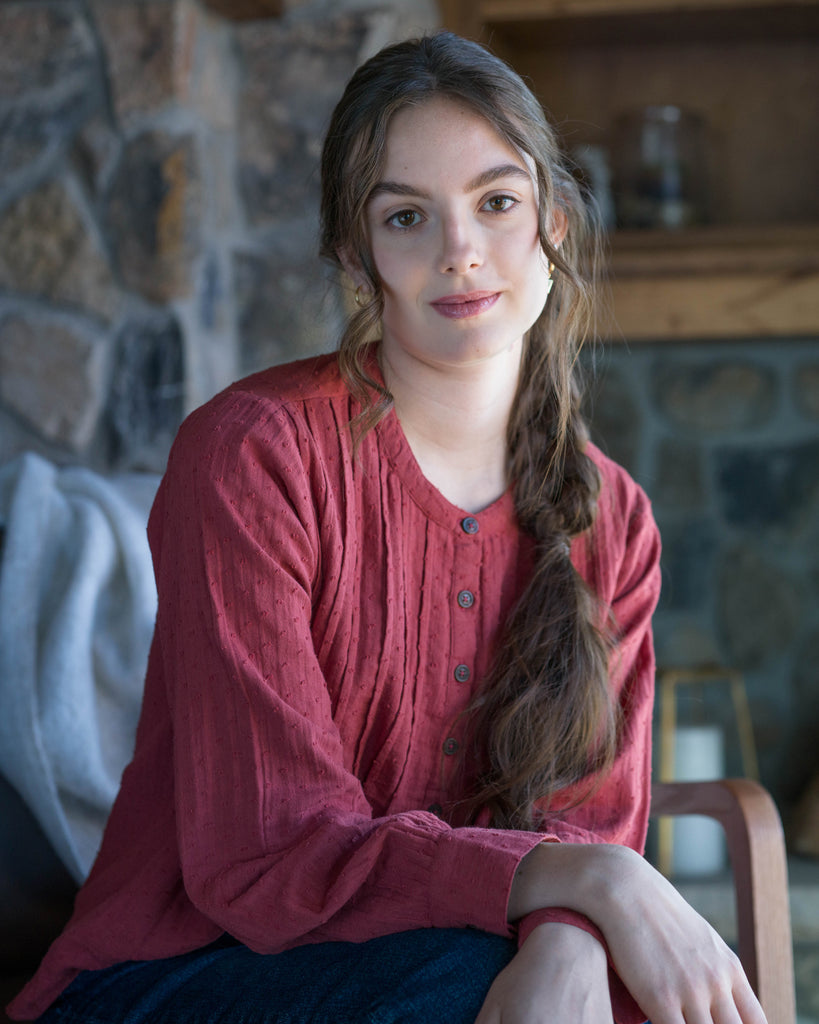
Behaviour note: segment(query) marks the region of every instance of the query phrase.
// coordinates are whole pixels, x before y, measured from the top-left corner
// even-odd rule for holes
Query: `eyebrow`
[[[531,181],[530,173],[518,165],[509,163],[488,169],[467,183],[464,189],[464,193],[470,193],[491,184],[498,179],[509,177],[521,178]],[[373,188],[369,196],[370,200],[381,194],[389,194],[409,196],[430,200],[432,196],[424,190],[409,184],[388,180],[377,183]]]

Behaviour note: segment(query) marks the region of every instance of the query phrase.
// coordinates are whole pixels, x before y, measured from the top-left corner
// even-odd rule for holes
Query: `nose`
[[[442,222],[442,231],[440,269],[442,273],[453,274],[461,274],[480,266],[483,261],[481,253],[480,234],[478,226],[469,222],[466,218],[453,216]]]

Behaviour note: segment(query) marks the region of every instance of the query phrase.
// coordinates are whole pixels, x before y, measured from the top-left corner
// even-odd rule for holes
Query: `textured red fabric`
[[[72,920],[12,1009],[23,1017],[39,1014],[81,969],[97,969],[124,960],[166,957],[203,946],[226,931],[257,951],[273,952],[310,941],[357,940],[418,927],[471,926],[511,936],[505,914],[511,882],[520,859],[544,838],[554,841],[623,843],[642,850],[648,814],[654,665],[649,622],[659,591],[658,538],[645,495],[622,470],[592,448],[604,482],[593,538],[576,540],[571,554],[578,569],[613,610],[621,635],[611,677],[624,711],[624,742],[614,770],[587,802],[573,808],[571,793],[545,817],[542,834],[463,826],[458,805],[474,769],[464,755],[462,714],[490,663],[501,624],[532,570],[532,543],[518,529],[509,493],[476,516],[478,531],[423,477],[393,413],[367,436],[354,460],[346,426],[357,409],[340,379],[335,355],[272,369],[235,385],[189,417],[178,437],[148,525],[160,600],[134,759],[126,770],[97,861],[79,896]],[[619,1007],[619,1020],[635,1020],[633,1009]]]

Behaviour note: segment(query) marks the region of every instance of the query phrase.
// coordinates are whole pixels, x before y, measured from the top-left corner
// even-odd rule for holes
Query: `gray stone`
[[[799,796],[807,784],[819,771],[819,761],[816,741],[819,734],[819,668],[819,628],[814,628],[802,640],[796,649],[792,679],[792,699],[787,748],[787,757],[782,767],[782,776],[794,798]]]
[[[132,114],[153,114],[174,96],[174,67],[176,28],[176,3],[171,0],[124,2],[113,4],[108,0],[95,0],[92,9],[106,55],[107,72],[115,109],[119,119],[126,122]]]
[[[110,429],[111,461],[119,469],[154,471],[161,472],[164,468],[170,446],[184,415],[185,368],[182,331],[174,317],[162,315],[151,319],[130,321],[124,328],[117,339],[109,402],[106,417]]]
[[[769,669],[764,678],[766,693],[758,694],[749,693],[749,708],[755,747],[759,764],[761,778],[765,780],[769,788],[778,790],[774,795],[778,800],[783,795],[780,787],[783,776],[780,762],[784,751],[789,751],[788,760],[790,761],[791,724],[787,700],[783,700],[787,680],[782,678],[778,671]],[[747,768],[739,763],[733,774],[747,774]],[[733,729],[736,736],[736,724],[734,720]],[[746,675],[746,688],[749,681]]]
[[[733,547],[724,554],[719,568],[716,606],[720,630],[728,653],[728,663],[742,669],[763,667],[773,658],[787,651],[794,638],[802,610],[801,595],[797,581],[757,550],[754,544]]]
[[[590,385],[587,394],[586,404],[593,439],[604,452],[631,472],[636,473],[639,458],[641,442],[645,429],[642,413],[625,374],[615,367],[610,367]]]
[[[211,128],[233,134],[237,120],[236,101],[236,83],[238,76],[234,43],[234,23],[219,17],[215,17],[199,5],[186,0],[177,6],[177,32],[184,45],[177,48],[178,58],[175,65],[176,99]]]
[[[119,297],[106,259],[96,238],[89,229],[64,185],[58,181],[51,181],[24,195],[4,210],[0,218],[0,287],[23,294],[38,295],[58,304],[77,306],[107,320],[114,316],[118,307]]]
[[[99,192],[112,171],[121,148],[120,137],[105,117],[98,114],[88,119],[73,139],[71,154],[72,164],[91,193]]]
[[[810,419],[819,421],[819,363],[801,365],[796,372],[794,386],[795,405],[804,415]]]
[[[332,110],[356,64],[369,22],[360,12],[309,21],[251,23],[237,29],[236,39],[242,71],[239,101],[239,184],[247,219],[255,226],[316,204],[319,190],[318,165],[323,135]]]
[[[0,50],[0,100],[15,100],[28,91],[45,89],[56,86],[64,88],[75,79],[83,78],[94,69],[94,48],[93,39],[85,20],[67,4],[47,6],[18,2],[0,5],[0,38],[3,44]]]
[[[806,711],[810,708],[812,718],[819,724],[819,626],[816,626],[804,637],[798,648],[795,660],[793,677],[796,697],[800,708]]]
[[[250,254],[237,254],[234,258],[234,281],[239,319],[240,345],[240,369],[242,373],[250,373],[274,364],[332,349],[336,346],[341,332],[341,319],[337,300],[327,273],[317,259],[295,262],[287,256],[273,254],[266,257]]]
[[[653,397],[657,409],[675,423],[697,430],[710,433],[757,427],[769,420],[774,412],[776,397],[776,379],[771,371],[747,362],[722,362],[709,365],[685,365],[662,358],[654,366],[652,376]]]
[[[685,667],[695,667],[705,664],[719,664],[720,655],[710,624],[705,625],[689,618],[658,612],[654,619],[654,631],[658,670]]]
[[[162,303],[190,295],[193,281],[193,265],[199,250],[201,207],[200,177],[194,142],[190,136],[177,137],[157,132],[146,132],[129,141],[112,183],[107,204],[107,221],[114,244],[120,273],[127,286],[152,301]]]
[[[709,602],[713,589],[713,567],[718,544],[713,523],[707,519],[691,516],[683,523],[662,523],[663,550],[662,557],[663,581],[660,603],[661,610],[694,611],[701,609]]]
[[[30,424],[41,437],[80,453],[91,441],[104,400],[108,352],[103,338],[92,333],[45,318],[30,318],[19,315],[9,315],[0,322],[0,401]]]
[[[725,521],[747,529],[775,527],[788,532],[797,532],[815,521],[811,506],[819,494],[819,440],[805,442],[787,447],[721,448],[714,453],[719,502]]]
[[[798,946],[795,950],[794,965],[795,980],[799,1010],[799,1021],[803,1024],[811,1024],[819,1019],[819,944]]]
[[[669,510],[689,511],[701,509],[706,501],[702,447],[673,437],[660,440],[655,453],[655,467],[650,488],[651,497],[656,507],[666,506]]]
[[[92,92],[75,92],[55,99],[20,102],[0,113],[0,183],[8,187],[15,175],[19,175],[37,161],[46,163],[56,158],[61,148],[78,129],[80,125],[101,102],[100,95]]]

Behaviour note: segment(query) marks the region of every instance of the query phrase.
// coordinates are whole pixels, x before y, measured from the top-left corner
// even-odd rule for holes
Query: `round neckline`
[[[474,512],[463,509],[449,501],[424,474],[412,451],[394,408],[375,427],[382,448],[393,469],[414,501],[428,517],[448,529],[460,528],[463,520],[470,518],[478,521],[480,529],[474,537],[479,538],[481,534],[505,532],[518,527],[511,485],[493,502],[482,510]],[[372,344],[367,368],[374,380],[384,387],[384,381],[377,355],[378,342]]]

